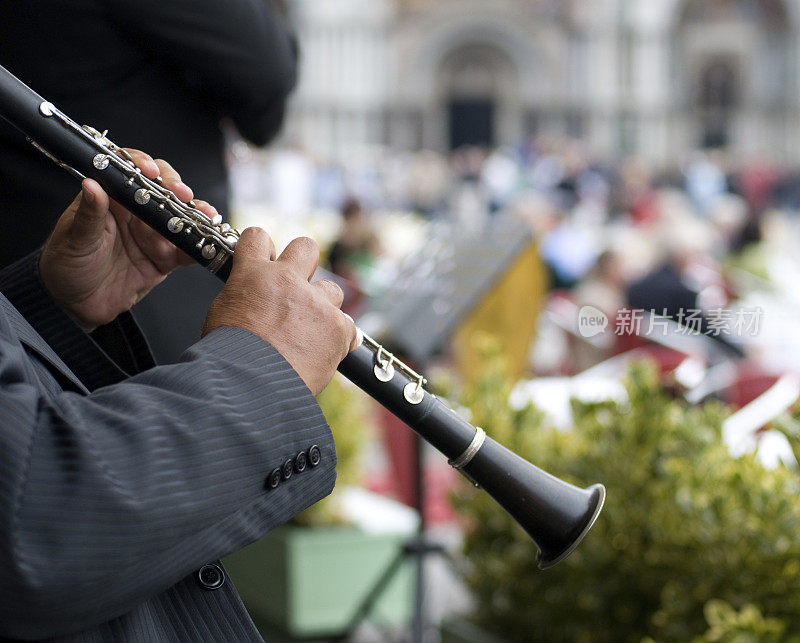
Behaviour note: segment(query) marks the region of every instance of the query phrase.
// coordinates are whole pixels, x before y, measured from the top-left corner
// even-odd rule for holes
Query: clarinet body
[[[449,463],[476,485],[486,490],[528,532],[539,548],[539,566],[546,569],[567,556],[585,536],[602,508],[605,492],[601,484],[581,489],[558,479],[529,463],[485,435],[482,429],[472,426],[424,388],[425,378],[391,354],[366,334],[361,345],[344,359],[337,370],[389,410],[448,458]],[[144,177],[125,152],[108,139],[105,132],[79,125],[0,65],[0,117],[22,132],[37,149],[79,179],[94,178],[113,199],[123,204],[138,217],[222,280],[228,278],[239,233],[218,217],[213,220],[189,203],[183,203],[157,181]]]

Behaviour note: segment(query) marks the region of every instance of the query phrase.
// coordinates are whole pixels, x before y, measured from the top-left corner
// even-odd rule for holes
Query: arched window
[[[738,143],[743,131],[756,131],[752,124],[767,119],[776,122],[771,114],[783,113],[792,103],[792,56],[791,21],[784,0],[687,0],[682,6],[679,16],[675,55],[676,95],[680,97],[678,107],[689,110],[699,128],[699,143],[704,147],[720,147]],[[741,128],[745,118],[748,126]]]
[[[496,129],[500,99],[516,77],[514,66],[506,54],[494,46],[476,43],[459,46],[446,56],[439,69],[439,85],[445,93],[449,125],[449,148],[454,149],[466,145],[493,146],[498,142]]]

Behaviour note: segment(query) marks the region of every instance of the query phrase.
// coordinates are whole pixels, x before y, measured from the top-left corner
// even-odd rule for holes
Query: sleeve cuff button
[[[200,568],[200,569],[197,573],[197,579],[202,588],[209,590],[216,590],[223,586],[225,582],[225,574],[223,570],[219,565],[213,564],[207,564]]]
[[[268,488],[273,489],[277,487],[280,483],[282,478],[282,472],[281,468],[275,468],[270,474],[267,479],[267,484]]]

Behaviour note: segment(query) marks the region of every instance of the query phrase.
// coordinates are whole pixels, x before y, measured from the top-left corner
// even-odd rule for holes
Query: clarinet
[[[364,341],[338,365],[339,372],[385,407],[448,458],[448,463],[475,485],[483,488],[525,529],[539,549],[538,564],[543,569],[556,564],[572,552],[594,523],[603,505],[606,490],[600,483],[581,489],[544,472],[488,437],[481,428],[473,426],[425,389],[426,379],[369,336],[359,331]],[[7,70],[0,65],[0,117],[22,132],[35,148],[80,180],[90,177],[98,182],[109,195],[223,281],[229,276],[239,233],[218,216],[211,218],[196,208],[193,202],[184,203],[162,185],[160,179],[152,180],[142,174],[126,151],[109,140],[106,131],[79,125],[51,103],[45,100]]]

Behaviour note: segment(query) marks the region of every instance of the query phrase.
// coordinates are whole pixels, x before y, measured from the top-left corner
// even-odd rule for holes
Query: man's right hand
[[[294,368],[314,395],[319,394],[328,384],[341,360],[359,345],[354,321],[339,309],[343,299],[342,289],[330,281],[308,282],[320,262],[317,243],[307,237],[293,240],[276,260],[274,242],[265,231],[259,228],[245,229],[237,243],[231,273],[226,284],[209,309],[202,335],[222,326],[237,326],[255,333],[271,344]]]

